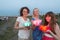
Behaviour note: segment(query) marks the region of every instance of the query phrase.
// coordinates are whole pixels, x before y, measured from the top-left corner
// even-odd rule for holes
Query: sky
[[[19,14],[19,12],[20,8],[25,6],[29,8],[30,10],[30,14],[33,14],[33,10],[34,8],[38,8],[39,10],[39,14],[41,15],[45,14],[50,11],[53,11],[55,13],[60,13],[60,3],[59,5],[60,1],[60,0],[0,0],[0,16],[18,16]]]

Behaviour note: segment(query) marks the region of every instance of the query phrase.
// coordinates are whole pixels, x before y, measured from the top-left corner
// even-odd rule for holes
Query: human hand
[[[51,30],[47,30],[46,32],[51,32]]]
[[[28,28],[26,27],[22,28],[25,30],[28,30]]]

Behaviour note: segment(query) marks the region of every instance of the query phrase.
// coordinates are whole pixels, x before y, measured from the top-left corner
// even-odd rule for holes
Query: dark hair
[[[28,13],[31,11],[27,8],[29,7],[22,7],[20,11],[20,16],[23,16],[23,13],[22,13],[24,9],[27,9]]]
[[[48,25],[48,22],[46,21],[46,17],[49,16],[51,17],[51,20],[49,25],[52,29],[50,30],[54,33],[55,33],[54,28],[56,24],[56,20],[55,15],[53,12],[47,12],[44,18],[45,22],[44,21],[44,25]]]

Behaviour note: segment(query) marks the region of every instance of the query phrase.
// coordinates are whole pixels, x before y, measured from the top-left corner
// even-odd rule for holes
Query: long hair
[[[48,21],[47,23],[46,18],[48,16],[52,17],[51,18],[49,26],[51,27],[51,31],[55,34],[54,27],[55,29],[56,21],[55,14],[52,12],[47,12],[44,18],[45,22],[44,21],[44,25],[48,25]]]

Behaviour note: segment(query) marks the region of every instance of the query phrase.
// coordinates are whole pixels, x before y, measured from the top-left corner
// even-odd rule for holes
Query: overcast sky
[[[26,6],[30,9],[30,13],[31,15],[34,8],[38,8],[40,12],[40,14],[44,14],[49,11],[52,11],[56,13],[60,13],[60,0],[0,0],[0,16],[18,16],[19,14],[19,9],[22,7]]]

